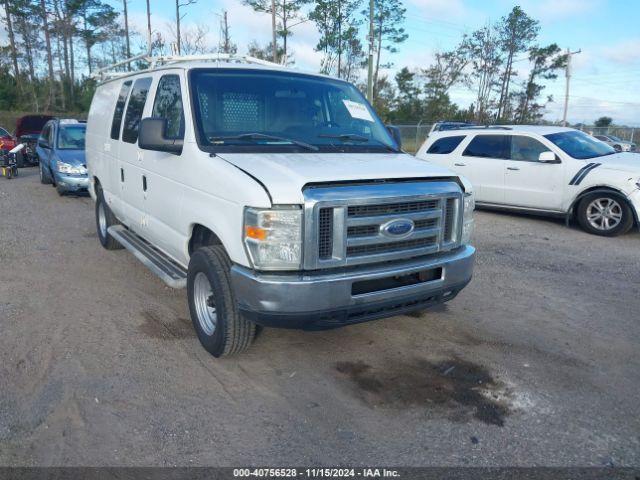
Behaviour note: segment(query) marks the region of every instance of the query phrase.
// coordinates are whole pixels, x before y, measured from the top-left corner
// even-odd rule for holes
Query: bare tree
[[[174,3],[176,4],[176,44],[177,54],[180,55],[182,51],[181,44],[181,28],[180,24],[183,17],[184,19],[184,15],[181,16],[180,12],[181,8],[197,3],[197,0],[186,0],[182,3],[178,0]]]
[[[18,57],[16,47],[14,34],[12,22],[12,13],[9,4],[9,0],[4,0],[5,16],[5,21],[7,26],[7,30],[9,39],[11,56],[14,72],[14,77],[18,80],[20,71],[19,70],[18,61]]]
[[[130,44],[129,28],[128,19],[128,0],[123,0],[124,27],[125,33],[126,57],[129,58],[131,57]],[[131,71],[131,66],[128,62],[127,66],[127,70]]]

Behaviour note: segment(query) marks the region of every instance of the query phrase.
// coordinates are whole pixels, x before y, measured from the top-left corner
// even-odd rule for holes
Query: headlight
[[[263,209],[249,208],[245,209],[244,234],[244,242],[251,260],[255,268],[265,270],[295,270],[301,268],[302,256],[302,222],[303,214],[301,206],[281,206],[271,209]]]
[[[474,227],[474,223],[473,212],[475,208],[475,201],[473,193],[465,193],[464,198],[463,221],[461,240],[461,244],[470,244],[473,232]]]
[[[57,162],[57,168],[60,173],[69,174],[86,174],[87,172],[86,168],[81,166],[74,166],[70,164],[62,162]]]

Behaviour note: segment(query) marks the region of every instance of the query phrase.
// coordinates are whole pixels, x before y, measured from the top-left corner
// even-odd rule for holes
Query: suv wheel
[[[583,229],[590,233],[603,236],[615,236],[623,234],[629,231],[633,225],[634,220],[632,212],[630,208],[626,202],[615,194],[601,193],[594,193],[586,196],[580,201],[577,212],[578,220]]]
[[[110,250],[122,249],[123,248],[108,232],[108,227],[119,224],[114,214],[112,213],[105,200],[101,188],[96,191],[97,197],[95,209],[96,219],[97,234],[100,242],[105,249]]]
[[[231,284],[230,272],[231,262],[222,246],[215,245],[201,248],[192,254],[189,264],[187,278],[187,290],[190,315],[199,340],[205,349],[215,357],[221,357],[242,352],[249,347],[255,335],[256,327],[254,323],[244,318],[238,310]]]

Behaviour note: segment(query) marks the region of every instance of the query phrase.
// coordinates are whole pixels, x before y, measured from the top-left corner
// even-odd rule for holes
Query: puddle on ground
[[[492,377],[484,367],[459,359],[453,359],[434,363],[421,359],[398,363],[390,362],[381,367],[374,367],[361,361],[336,363],[336,370],[352,382],[360,398],[371,407],[384,407],[400,409],[420,407],[446,410],[449,416],[456,420],[467,420],[472,417],[486,424],[503,426],[505,418],[509,413],[508,405],[502,400],[505,396],[502,385]]]
[[[168,316],[151,309],[141,311],[140,314],[144,322],[139,328],[141,332],[151,337],[159,339],[168,340],[187,338],[195,336],[191,320],[180,318],[170,315]]]

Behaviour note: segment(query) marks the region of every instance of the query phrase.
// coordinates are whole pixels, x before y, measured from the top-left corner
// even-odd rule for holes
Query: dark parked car
[[[48,115],[26,115],[18,119],[16,123],[15,137],[18,143],[25,143],[25,148],[17,155],[17,161],[18,167],[22,167],[26,165],[35,165],[39,162],[36,153],[36,146],[37,140],[44,126],[47,122],[55,117]]]
[[[86,123],[72,119],[54,119],[46,123],[38,139],[36,151],[39,161],[41,183],[54,185],[60,195],[71,192],[86,191],[89,183],[85,159],[85,139]]]

